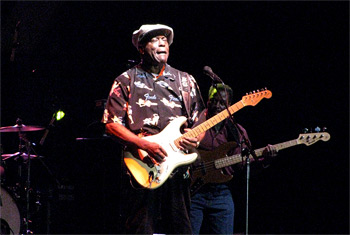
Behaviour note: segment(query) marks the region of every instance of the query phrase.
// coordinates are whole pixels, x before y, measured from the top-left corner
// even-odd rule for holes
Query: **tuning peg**
[[[255,92],[257,91],[253,91],[253,94],[257,93]]]
[[[327,127],[323,127],[322,130],[324,133],[327,129]]]
[[[249,92],[249,95],[253,94],[251,93],[253,92]]]
[[[319,133],[321,131],[320,127],[317,126],[315,129],[315,132]]]
[[[304,128],[303,131],[303,133],[307,133],[309,130],[306,128]]]

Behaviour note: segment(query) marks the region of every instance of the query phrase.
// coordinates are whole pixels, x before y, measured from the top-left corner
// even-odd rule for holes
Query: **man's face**
[[[208,104],[208,111],[211,117],[219,113],[225,109],[226,109],[226,107],[224,103],[225,102],[227,101],[227,97],[225,92],[224,91],[220,91],[221,97],[222,95],[223,100],[222,100],[217,92],[209,99]],[[230,105],[230,102],[227,104]]]
[[[150,41],[146,43],[144,49],[141,49],[141,54],[143,55],[143,59],[149,63],[153,65],[166,64],[169,56],[169,46],[168,42],[167,37],[166,37],[162,35],[152,37]]]

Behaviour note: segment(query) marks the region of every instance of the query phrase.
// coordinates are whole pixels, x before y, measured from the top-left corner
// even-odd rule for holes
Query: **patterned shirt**
[[[135,66],[122,74],[116,78],[110,91],[103,117],[102,123],[118,123],[123,125],[136,134],[141,133],[145,135],[157,134],[162,130],[175,118],[181,116],[186,116],[193,119],[193,121],[197,121],[198,114],[203,110],[204,106],[197,84],[193,76],[173,68],[170,65],[166,64],[163,72],[158,78],[142,69],[140,65]],[[186,110],[184,98],[188,104],[188,113]]]

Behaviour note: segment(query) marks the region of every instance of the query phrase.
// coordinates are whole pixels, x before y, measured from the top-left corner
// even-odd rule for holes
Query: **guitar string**
[[[191,131],[187,133],[186,132],[183,136],[186,136],[195,137],[199,135],[199,133],[196,133],[195,129],[200,129],[201,131],[200,133],[209,129],[214,125],[222,121],[228,117],[230,113],[226,111],[228,110],[223,110],[223,111],[198,126]],[[248,99],[251,103],[250,105],[254,104],[251,102],[254,101],[254,97],[255,98],[259,99],[256,101],[258,102],[265,97],[265,98],[269,98],[269,91],[265,89],[266,90],[262,91],[251,94],[245,96],[239,101],[232,105],[228,108],[231,114],[233,114],[247,105],[243,101],[244,98],[246,103]],[[176,146],[177,144],[177,147],[180,140],[181,140],[182,136],[174,141]],[[217,117],[220,118],[218,122],[216,119]],[[193,132],[195,132],[195,135],[190,134]],[[207,125],[209,123],[212,125]]]
[[[177,146],[182,137],[187,136],[192,137],[196,137],[201,133],[211,128],[211,127],[227,118],[229,115],[230,114],[226,111],[228,110],[223,110],[223,111],[213,117],[209,119],[205,122],[196,127],[191,131],[186,133],[182,136],[175,140],[175,143]],[[238,102],[229,107],[229,109],[232,114],[244,107],[240,102]],[[194,135],[192,134],[194,131]],[[199,131],[196,130],[199,129]]]
[[[204,163],[204,164],[197,167],[193,170],[195,172],[203,170],[204,169],[208,169],[206,170],[213,168],[214,170],[219,169],[224,167],[216,168],[215,165],[215,161],[211,161]],[[238,163],[243,162],[239,160],[239,161],[236,162],[236,161],[232,164],[228,165],[230,166],[235,164]],[[236,157],[240,159],[242,157]]]

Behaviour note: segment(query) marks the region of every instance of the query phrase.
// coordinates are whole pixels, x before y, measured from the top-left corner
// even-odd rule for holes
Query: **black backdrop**
[[[106,99],[114,78],[128,68],[128,60],[139,60],[138,54],[131,42],[132,32],[147,23],[162,23],[174,28],[174,42],[171,46],[169,64],[178,69],[189,72],[197,79],[205,100],[212,81],[201,72],[206,64],[233,88],[237,102],[247,92],[266,87],[274,93],[271,99],[261,101],[256,107],[246,107],[235,114],[236,118],[247,130],[255,148],[297,138],[304,128],[326,127],[332,138],[327,142],[320,141],[312,146],[299,146],[281,151],[271,166],[251,179],[250,194],[249,228],[252,233],[349,233],[349,205],[349,38],[349,2],[338,2],[174,2],[11,2],[1,1],[1,126],[13,126],[19,116],[26,125],[47,126],[54,112],[60,108],[66,112],[66,117],[52,128],[43,146],[35,147],[54,176],[50,176],[40,162],[33,174],[33,185],[45,193],[55,177],[63,186],[59,190],[54,185],[54,203],[50,204],[50,214],[43,216],[49,225],[39,229],[53,233],[116,233],[121,232],[119,206],[120,187],[124,183],[120,179],[120,163],[117,156],[121,147],[105,138],[77,141],[77,137],[102,137],[102,130],[99,121],[102,115],[102,110],[95,101]],[[234,185],[236,206],[235,227],[236,232],[243,232],[245,223],[245,186],[243,180],[236,180]],[[0,133],[3,153],[16,152],[18,147],[17,133]],[[18,45],[14,51],[14,61],[10,60],[15,29],[19,20]],[[27,133],[33,143],[38,143],[43,135],[43,131]]]

